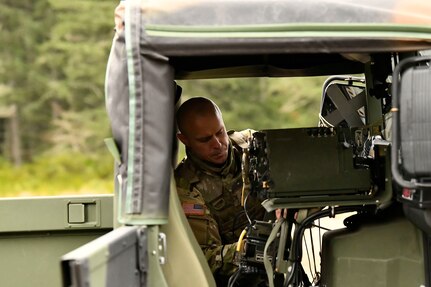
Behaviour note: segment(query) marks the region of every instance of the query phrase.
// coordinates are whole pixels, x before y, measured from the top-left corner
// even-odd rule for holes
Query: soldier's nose
[[[221,142],[215,137],[212,144],[214,148],[220,148],[221,146]]]

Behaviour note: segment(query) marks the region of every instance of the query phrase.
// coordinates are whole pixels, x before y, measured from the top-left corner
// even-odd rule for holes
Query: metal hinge
[[[159,262],[161,264],[165,264],[167,260],[167,249],[166,234],[161,232],[158,235],[158,244]]]

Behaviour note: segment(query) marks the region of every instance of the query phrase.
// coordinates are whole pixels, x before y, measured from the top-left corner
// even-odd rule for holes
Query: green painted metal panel
[[[67,229],[72,229],[76,230],[80,229],[97,228],[112,228],[113,222],[112,214],[113,210],[113,195],[96,195],[92,196],[67,196],[44,197],[6,198],[0,199],[0,233],[16,232],[61,231]],[[75,223],[69,222],[69,204],[84,204],[87,218],[85,223]]]
[[[106,233],[109,230],[103,229],[84,232],[75,232],[69,229],[69,232],[55,233],[46,231],[42,232],[38,232],[20,233],[12,235],[8,235],[0,234],[0,286],[5,287],[32,287],[36,286],[51,287],[56,287],[61,286],[61,280],[60,257],[64,254]]]
[[[62,256],[63,286],[80,287],[80,286],[97,287],[108,287],[121,286],[136,287],[141,286],[140,268],[146,268],[146,262],[141,262],[139,254],[140,243],[138,235],[139,227],[120,227],[111,232],[84,245]],[[145,245],[142,249],[142,253],[147,254]],[[146,274],[142,274],[144,280]]]
[[[322,257],[322,286],[329,286],[333,287],[342,286],[360,287],[365,286],[371,287],[384,286],[425,286],[422,232],[404,217],[398,217],[382,222],[375,222],[362,225],[359,229],[350,232],[346,229],[337,230],[326,233],[323,238]]]
[[[12,198],[0,199],[0,287],[61,286],[60,256],[88,242],[97,238],[111,230],[113,225],[113,195],[96,195],[94,196],[75,196],[20,198]],[[75,222],[84,219],[83,223]]]

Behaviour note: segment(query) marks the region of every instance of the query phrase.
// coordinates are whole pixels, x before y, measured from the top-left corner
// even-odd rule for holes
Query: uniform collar
[[[218,167],[208,162],[201,160],[188,149],[186,148],[187,157],[196,167],[204,172],[212,174],[216,174],[220,175],[224,177],[232,173],[236,173],[236,164],[238,160],[235,155],[235,151],[231,142],[229,142],[228,155],[226,162],[222,166]]]

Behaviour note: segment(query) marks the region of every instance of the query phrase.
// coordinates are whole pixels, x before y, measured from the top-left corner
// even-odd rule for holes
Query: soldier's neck
[[[190,150],[186,149],[186,153],[189,160],[191,160],[196,167],[204,171],[219,175],[224,176],[230,172],[231,172],[232,164],[234,164],[234,156],[232,148],[232,145],[230,145],[227,160],[222,164],[218,165],[200,159],[195,155]]]

